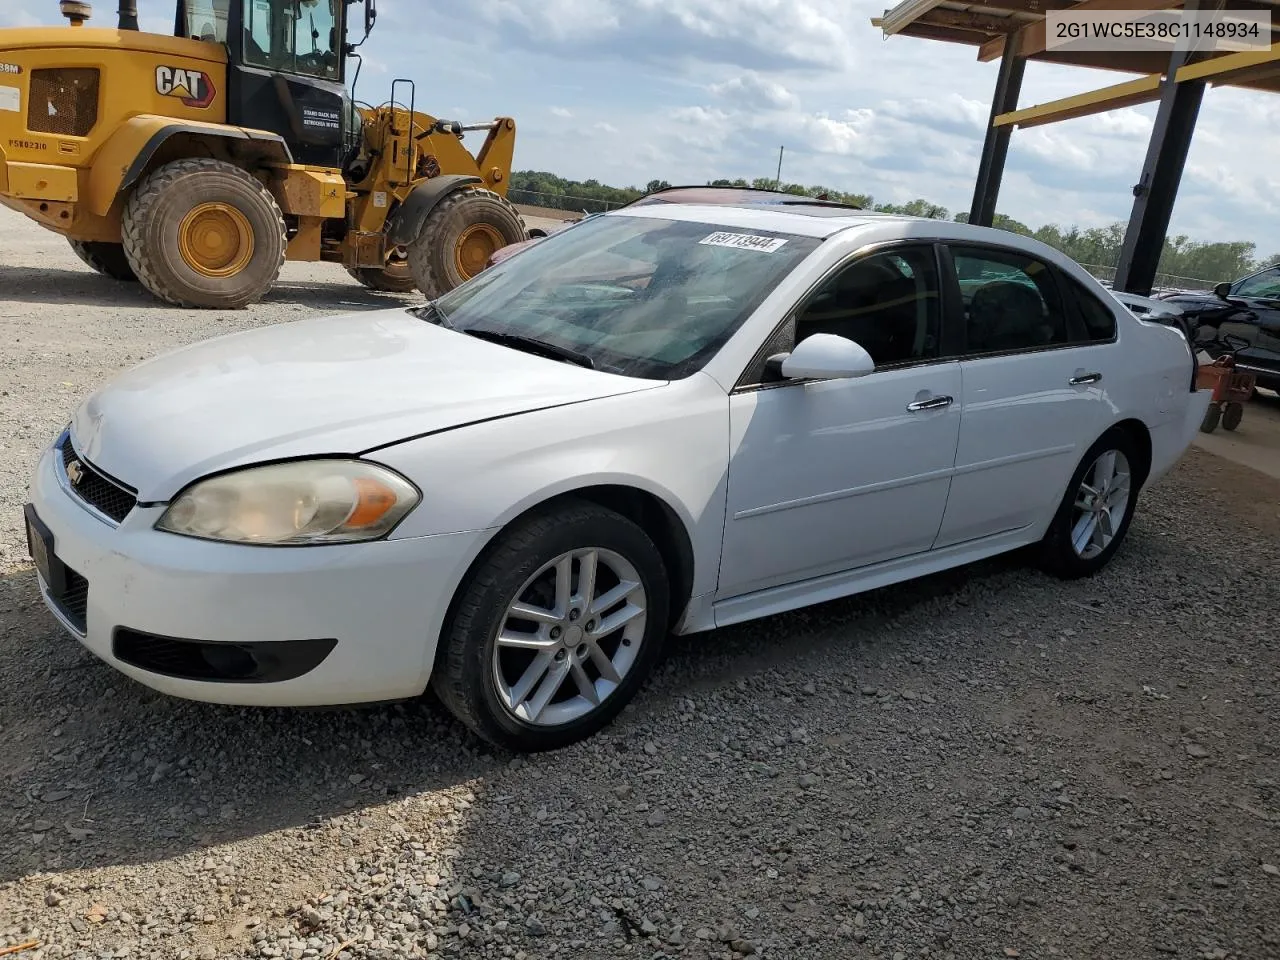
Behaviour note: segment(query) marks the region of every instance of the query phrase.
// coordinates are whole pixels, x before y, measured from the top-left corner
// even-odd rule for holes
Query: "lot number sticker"
[[[784,238],[776,238],[754,235],[723,232],[716,232],[701,240],[699,244],[727,247],[738,249],[749,249],[769,253],[774,252],[788,241]]]
[[[7,86],[0,86],[0,110],[19,112],[21,111],[21,92],[19,88]]]

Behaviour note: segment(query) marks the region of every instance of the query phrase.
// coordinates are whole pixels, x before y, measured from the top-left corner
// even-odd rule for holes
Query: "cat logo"
[[[164,96],[176,97],[186,106],[197,108],[207,108],[216,96],[216,90],[208,75],[200,71],[186,68],[177,68],[161,65],[156,68],[156,91]]]

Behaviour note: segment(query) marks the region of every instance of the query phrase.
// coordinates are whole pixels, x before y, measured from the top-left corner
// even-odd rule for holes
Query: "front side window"
[[[727,228],[705,223],[613,214],[581,222],[480,273],[435,301],[442,322],[463,332],[531,338],[587,357],[595,368],[643,378],[672,379],[690,375],[717,351],[775,286],[818,246],[818,239],[769,231]],[[436,311],[422,311],[427,320]]]
[[[1243,297],[1270,298],[1280,299],[1280,267],[1264,272],[1244,280],[1236,290],[1235,295]]]
[[[873,254],[849,264],[824,283],[796,316],[796,343],[816,333],[828,333],[851,339],[866,349],[879,368],[935,358],[938,354],[941,297],[934,249],[927,244]]]
[[[247,64],[272,70],[336,80],[339,75],[341,40],[339,27],[338,6],[344,0],[243,0],[244,59]]]
[[[1050,347],[1071,342],[1068,320],[1050,270],[1045,263],[1015,251],[954,247],[953,255],[965,310],[967,349],[970,354],[998,353]]]
[[[185,0],[185,22],[186,36],[191,39],[220,44],[226,44],[229,36],[228,23],[229,5],[232,0]]]

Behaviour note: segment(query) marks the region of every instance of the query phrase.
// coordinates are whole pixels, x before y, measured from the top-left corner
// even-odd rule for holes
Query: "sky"
[[[516,167],[621,186],[774,176],[783,146],[782,179],[872,195],[877,201],[904,202],[919,196],[958,212],[969,205],[998,64],[977,62],[975,48],[905,37],[886,38],[869,21],[893,4],[880,0],[378,0],[378,24],[364,47],[357,98],[375,104],[388,101],[393,78],[414,79],[419,109],[437,117],[475,122],[501,115],[517,120]],[[1207,90],[1170,229],[1198,241],[1252,240],[1259,256],[1280,252],[1280,95],[1212,87]],[[1086,228],[1128,219],[1155,110],[1154,104],[1013,132],[998,211],[1035,227],[1049,222]],[[1026,106],[1123,81],[1129,74],[1030,63],[1019,106]],[[62,23],[55,0],[2,0],[0,24]],[[172,0],[140,0],[144,28],[172,31]],[[96,25],[113,23],[115,2],[94,3]],[[470,134],[467,145],[478,150],[482,134]]]

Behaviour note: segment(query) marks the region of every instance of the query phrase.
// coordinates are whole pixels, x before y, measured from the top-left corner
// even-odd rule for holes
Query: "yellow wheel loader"
[[[76,254],[97,271],[120,280],[137,280],[160,299],[183,307],[236,309],[258,301],[272,288],[285,261],[334,261],[371,289],[439,296],[482,270],[494,250],[528,238],[524,221],[506,198],[515,141],[515,120],[505,117],[470,126],[416,112],[413,81],[395,80],[389,101],[376,108],[356,101],[347,89],[348,69],[377,20],[375,0],[177,0],[174,36],[140,31],[136,2],[120,2],[116,27],[92,27],[90,4],[63,0],[59,7],[71,26],[0,29],[0,202],[67,237]],[[468,132],[487,134],[475,156],[461,143]],[[348,42],[363,27],[362,40]]]

